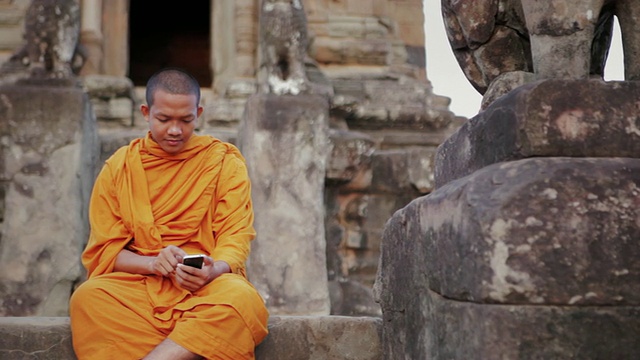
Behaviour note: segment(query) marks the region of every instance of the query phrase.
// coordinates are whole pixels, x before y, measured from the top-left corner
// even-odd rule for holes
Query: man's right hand
[[[153,258],[150,263],[150,270],[153,274],[165,276],[169,276],[174,273],[178,265],[186,254],[183,250],[175,246],[171,245],[161,250],[159,254]]]

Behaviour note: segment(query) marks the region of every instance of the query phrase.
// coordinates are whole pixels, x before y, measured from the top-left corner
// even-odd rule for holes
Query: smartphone
[[[205,255],[201,254],[196,254],[198,255],[187,255],[183,257],[183,264],[189,266],[201,269],[203,265]]]

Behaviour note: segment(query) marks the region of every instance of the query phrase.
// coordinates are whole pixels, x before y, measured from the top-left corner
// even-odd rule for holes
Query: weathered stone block
[[[57,359],[72,360],[76,359],[72,344],[69,317],[0,317],[0,358],[7,360],[40,359]]]
[[[415,201],[394,216],[394,220],[420,227],[418,232],[399,238],[389,235],[398,241],[409,239],[415,243],[415,257],[421,259],[420,271],[424,273],[430,288],[448,298],[464,301],[518,304],[640,305],[640,251],[640,227],[637,222],[640,210],[635,204],[640,203],[640,159],[620,158],[538,158],[495,164],[449,184]]]
[[[381,360],[380,345],[381,319],[373,317],[319,316],[280,316],[271,318],[269,322],[269,335],[256,349],[256,359],[265,360],[333,359],[356,360]]]
[[[329,103],[323,96],[282,96],[258,94],[248,99],[242,127],[239,133],[239,146],[246,158],[249,174],[252,180],[252,196],[255,213],[255,227],[258,235],[253,243],[248,270],[249,276],[265,300],[272,314],[283,315],[328,315],[330,310],[327,272],[323,193],[329,147],[328,132]]]
[[[416,196],[428,193],[433,189],[433,165],[434,149],[426,147],[408,147],[403,149],[385,150],[376,151],[373,156],[372,163],[372,190],[376,192],[399,193],[415,193]]]
[[[332,79],[336,96],[333,102],[332,115],[341,118],[345,119],[350,129],[359,130],[391,130],[395,131],[402,130],[425,133],[433,131],[443,130],[453,122],[454,114],[443,108],[434,107],[434,103],[440,103],[442,99],[435,99],[429,84],[402,75],[388,76],[363,76],[362,80],[346,79]]]
[[[13,315],[17,316],[38,315],[58,316],[67,314],[68,298],[75,284],[82,276],[83,270],[78,260],[89,231],[87,208],[99,155],[99,146],[95,119],[92,115],[89,99],[79,87],[12,86],[0,88],[0,96],[3,100],[0,106],[0,140],[1,185],[4,190],[3,202],[5,210],[2,219],[2,240],[0,244],[0,316]]]
[[[639,210],[636,204],[640,203],[640,159],[622,158],[578,158],[559,157],[526,159],[490,165],[466,177],[450,182],[428,195],[417,199],[394,214],[385,227],[375,290],[385,321],[383,344],[385,358],[478,358],[487,359],[518,358],[578,358],[582,359],[633,358],[640,356],[637,336],[640,332],[640,242]]]
[[[368,39],[382,39],[389,36],[389,29],[382,24],[378,19],[372,17],[350,16],[333,16],[329,18],[329,22],[327,25],[328,35],[334,38]]]
[[[388,41],[380,39],[359,39],[355,40],[350,38],[344,39],[338,39],[323,37],[317,37],[314,41],[311,51],[318,62],[325,63],[357,64],[382,66],[389,65],[389,56],[392,50],[391,46]]]
[[[485,110],[464,124],[437,149],[435,178],[436,187],[469,174],[487,165],[499,162],[538,156],[605,157],[640,157],[640,125],[637,114],[637,100],[640,96],[640,82],[605,82],[597,80],[556,80],[540,81],[522,86],[497,100]]]
[[[83,87],[90,97],[107,100],[117,98],[127,98],[132,99],[134,95],[134,87],[133,82],[129,78],[122,76],[96,75],[87,75],[82,78]]]
[[[332,181],[344,182],[352,180],[356,175],[364,169],[369,167],[374,149],[375,145],[373,141],[370,137],[360,133],[347,131],[335,130],[330,130],[331,151],[327,160],[327,172],[326,176],[327,180]]]
[[[204,124],[209,127],[223,126],[231,128],[236,128],[243,115],[246,99],[231,98],[233,99],[223,99],[213,102],[212,102],[204,107],[204,111],[202,115]]]
[[[101,122],[103,127],[117,127],[121,128],[123,127],[132,126],[134,113],[134,107],[131,99],[125,98],[116,98],[105,100],[95,98],[91,100],[93,109],[97,119]]]
[[[349,316],[368,316],[381,317],[382,313],[379,305],[375,301],[370,284],[363,284],[357,281],[351,280],[330,281],[332,300],[332,313]]]
[[[515,359],[574,359],[589,360],[612,359],[635,359],[640,357],[640,343],[637,339],[640,332],[640,306],[530,306],[482,304],[452,300],[430,291],[414,297],[416,308],[408,307],[402,312],[385,309],[382,343],[384,359],[481,359],[492,360]]]

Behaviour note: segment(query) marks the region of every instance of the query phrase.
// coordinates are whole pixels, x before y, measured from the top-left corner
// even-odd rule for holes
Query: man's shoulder
[[[237,156],[244,161],[240,149],[234,143],[227,141],[222,140],[212,135],[207,134],[205,135],[197,135],[211,142],[209,144],[210,149],[216,152],[221,153],[224,155],[232,155]]]
[[[122,146],[115,150],[107,159],[105,163],[113,166],[120,167],[125,161],[128,150],[133,145],[142,140],[139,138],[133,140],[128,144]]]

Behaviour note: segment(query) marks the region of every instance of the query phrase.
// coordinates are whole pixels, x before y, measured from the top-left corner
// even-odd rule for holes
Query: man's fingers
[[[179,264],[176,273],[176,277],[180,284],[185,288],[192,291],[200,288],[204,283],[200,275],[201,270],[185,265]]]
[[[180,260],[186,255],[186,252],[180,248],[176,246],[172,245],[168,245],[166,249],[172,254],[174,258],[176,258]]]
[[[165,275],[167,275],[173,272],[174,270],[174,264],[165,264],[167,263],[163,264],[163,270],[165,271]]]
[[[171,267],[171,269],[166,269],[170,272],[173,272],[177,265],[182,261],[182,257],[186,254],[183,250],[175,246],[171,245],[165,248],[160,252],[159,257]]]
[[[201,270],[191,266],[185,265],[181,263],[177,265],[177,270],[178,268],[180,272],[186,276],[184,277],[190,276],[195,277],[199,277],[198,274]]]
[[[214,262],[213,258],[212,258],[209,256],[205,256],[204,259],[204,265],[207,266],[213,266]]]

